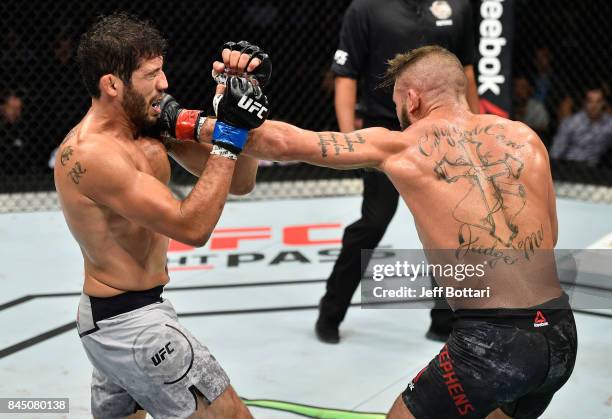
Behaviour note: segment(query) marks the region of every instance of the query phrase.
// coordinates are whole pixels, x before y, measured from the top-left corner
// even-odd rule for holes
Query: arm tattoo
[[[321,156],[325,158],[328,157],[328,147],[333,147],[334,155],[339,156],[343,151],[354,152],[355,150],[354,144],[365,144],[366,142],[362,135],[358,133],[342,134],[341,137],[334,133],[327,133],[317,133],[320,149],[321,147]]]
[[[80,165],[82,164],[78,160],[67,175],[69,177],[70,177],[75,184],[79,184],[81,177],[86,173],[86,169]]]
[[[321,148],[321,154],[323,158],[327,157],[327,143],[325,139],[324,134],[320,133],[317,133],[318,138],[319,140],[319,144]]]
[[[70,146],[66,146],[61,150],[60,161],[61,165],[64,166],[66,165],[73,153],[73,148]]]

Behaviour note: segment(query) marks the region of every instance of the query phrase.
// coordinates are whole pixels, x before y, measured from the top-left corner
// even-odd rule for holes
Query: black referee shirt
[[[474,37],[472,23],[472,11],[468,0],[354,0],[348,8],[345,14],[341,31],[339,47],[335,54],[331,70],[337,75],[363,80],[360,86],[360,106],[363,114],[371,118],[397,118],[392,98],[392,88],[378,88],[387,67],[387,61],[399,53],[404,53],[422,46],[436,44],[444,47],[456,54],[464,66],[474,63]]]

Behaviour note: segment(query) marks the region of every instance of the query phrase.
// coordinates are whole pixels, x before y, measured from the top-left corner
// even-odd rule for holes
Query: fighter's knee
[[[142,410],[138,410],[133,414],[125,417],[122,419],[145,419],[146,417],[146,411]]]
[[[510,417],[503,413],[501,409],[496,409],[496,410],[492,412],[488,415],[486,419],[513,419]]]
[[[396,399],[393,405],[387,415],[387,419],[415,419],[414,415],[410,411],[403,400],[401,393]]]
[[[199,418],[212,419],[230,418],[235,419],[253,419],[253,418],[248,409],[232,387],[228,386],[224,392],[215,400],[212,403],[202,410],[198,409],[200,414],[195,417]]]

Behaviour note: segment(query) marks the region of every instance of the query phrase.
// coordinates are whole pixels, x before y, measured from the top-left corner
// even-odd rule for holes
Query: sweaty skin
[[[92,173],[91,165],[102,164],[107,159],[121,159],[130,170],[132,176],[147,175],[165,185],[170,179],[170,167],[163,144],[151,139],[118,139],[89,129],[89,114],[65,139],[55,165],[55,181],[60,201],[67,223],[83,254],[85,275],[84,292],[91,296],[104,297],[114,295],[126,290],[143,290],[167,283],[169,279],[165,268],[168,238],[137,224],[101,202],[110,191],[100,188],[103,196],[96,199],[82,189],[86,181],[89,191],[114,180]],[[78,162],[83,169],[77,184],[74,176],[70,176]],[[88,165],[82,162],[83,149],[88,150]],[[65,164],[60,160],[67,150],[73,150],[70,158],[64,158]],[[90,155],[99,152],[97,156]]]
[[[349,133],[308,131],[283,122],[267,121],[258,129],[251,131],[244,153],[257,158],[278,161],[297,160],[336,169],[373,168],[382,171],[389,177],[413,215],[419,237],[431,263],[487,263],[485,280],[457,281],[451,278],[436,277],[440,285],[458,288],[489,289],[489,298],[448,299],[453,308],[530,307],[560,296],[562,291],[557,277],[553,251],[557,238],[556,203],[547,151],[537,134],[525,125],[492,115],[480,115],[470,112],[464,90],[448,88],[442,74],[427,75],[437,71],[435,65],[416,74],[399,76],[394,89],[394,100],[403,126],[413,123],[402,131],[391,131],[384,128],[370,128]],[[236,61],[235,53],[223,50],[224,63],[216,62],[212,67],[219,72]],[[209,120],[200,132],[200,142],[210,142],[213,124]],[[421,79],[433,87],[416,92]]]
[[[183,154],[180,150],[169,150],[158,140],[138,136],[121,106],[104,96],[93,101],[90,110],[79,124],[72,129],[59,147],[54,172],[56,188],[65,218],[71,232],[80,246],[84,261],[84,291],[88,296],[108,297],[130,290],[144,290],[168,283],[169,279],[166,264],[166,254],[170,238],[200,246],[206,242],[220,215],[228,192],[247,193],[252,189],[257,166],[257,160],[241,156],[237,163],[218,156],[209,157],[210,145],[203,146],[195,156]],[[142,105],[147,120],[154,121],[160,112],[150,105],[168,86],[162,69],[163,59],[158,57],[143,62],[132,75],[132,88],[145,99]],[[202,177],[184,201],[176,200],[167,186],[170,176],[169,153],[188,170]],[[119,79],[105,76],[100,83],[110,92],[116,90],[118,96],[126,94],[126,88]],[[236,177],[231,178],[236,165]]]
[[[281,161],[298,160],[318,165],[340,169],[364,167],[375,168],[387,174],[413,214],[418,234],[424,249],[444,250],[433,255],[446,259],[458,256],[474,263],[487,262],[494,265],[487,273],[487,280],[480,285],[491,287],[491,298],[449,302],[456,308],[493,307],[530,307],[559,296],[561,292],[550,250],[554,248],[557,238],[557,223],[555,198],[546,149],[537,135],[524,124],[489,115],[475,115],[468,111],[467,103],[462,111],[438,109],[402,132],[395,132],[382,128],[370,128],[347,134],[330,132],[311,132],[282,122],[268,121],[252,132],[244,152],[257,158]],[[212,126],[205,126],[201,140],[209,140]],[[479,287],[473,283],[446,283],[443,285]]]

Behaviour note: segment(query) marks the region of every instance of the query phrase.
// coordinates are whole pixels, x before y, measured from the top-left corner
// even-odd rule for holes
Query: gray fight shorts
[[[155,418],[186,418],[197,409],[196,393],[200,393],[211,404],[229,385],[229,378],[214,357],[191,333],[178,323],[177,314],[169,301],[161,298],[162,286],[151,290],[125,293],[115,297],[99,298],[82,295],[79,304],[77,319],[79,335],[88,357],[94,367],[91,389],[91,410],[95,418],[116,418],[129,415],[142,408]]]

